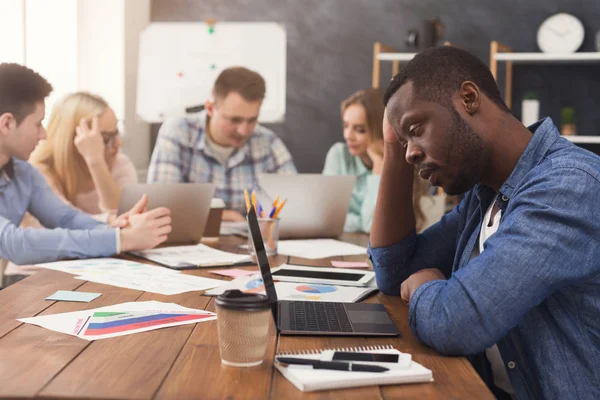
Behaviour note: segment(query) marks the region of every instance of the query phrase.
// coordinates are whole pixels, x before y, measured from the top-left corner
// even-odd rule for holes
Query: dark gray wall
[[[599,0],[381,0],[152,0],[151,21],[203,21],[208,18],[224,21],[272,21],[284,24],[287,30],[287,111],[284,123],[267,125],[280,135],[292,153],[300,172],[321,172],[327,150],[332,144],[342,140],[339,103],[354,91],[371,86],[373,42],[380,41],[405,51],[406,30],[420,26],[418,21],[439,16],[446,26],[445,39],[472,52],[489,64],[489,41],[498,40],[511,46],[517,51],[538,51],[536,41],[537,28],[544,19],[556,12],[568,12],[581,19],[586,29],[586,38],[581,51],[594,51],[595,32],[600,29],[600,4]],[[578,134],[600,135],[600,63],[589,65],[531,65],[514,67],[513,106],[514,115],[520,116],[520,101],[526,91],[537,91],[541,100],[541,116],[550,115],[558,125],[562,106],[576,107]],[[391,75],[391,63],[383,63],[382,87]]]

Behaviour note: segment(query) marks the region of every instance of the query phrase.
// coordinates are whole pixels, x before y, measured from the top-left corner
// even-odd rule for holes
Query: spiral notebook
[[[383,354],[398,354],[398,366],[392,367],[388,371],[379,373],[314,369],[300,365],[284,365],[275,361],[275,367],[295,386],[303,392],[346,388],[364,386],[430,382],[433,382],[432,371],[415,362],[409,354],[400,352],[391,346],[369,346],[362,347],[316,350],[308,350],[290,353],[277,354],[276,357],[292,357],[328,361],[334,352],[368,353]],[[389,363],[382,363],[372,362],[372,364],[390,367]]]

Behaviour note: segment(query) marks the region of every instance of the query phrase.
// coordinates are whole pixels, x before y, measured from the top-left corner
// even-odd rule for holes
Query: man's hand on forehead
[[[387,106],[384,112],[383,123],[383,137],[385,142],[388,143],[398,143],[398,139],[388,119],[388,116],[387,111],[388,113]]]

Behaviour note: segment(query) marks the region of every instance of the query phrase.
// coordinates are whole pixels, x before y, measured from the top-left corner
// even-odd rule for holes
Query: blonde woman
[[[341,103],[341,111],[345,143],[337,143],[332,146],[327,155],[323,171],[323,175],[352,175],[357,177],[344,227],[345,232],[370,232],[383,164],[383,123],[384,107],[381,93],[376,89],[359,90]],[[419,179],[415,179],[414,206],[418,229],[422,228],[425,220],[420,201],[425,189]]]
[[[44,176],[57,195],[67,203],[83,211],[104,222],[111,223],[115,218],[120,196],[120,190],[123,185],[137,182],[136,170],[128,157],[119,151],[122,143],[117,126],[118,122],[115,114],[105,100],[98,96],[83,92],[77,92],[67,96],[55,105],[49,119],[47,130],[47,139],[39,144],[32,154],[29,160]],[[9,263],[5,272],[9,281],[15,281],[37,270],[32,266],[17,266]],[[40,227],[39,222],[27,214],[21,225],[25,227]]]
[[[118,121],[114,112],[103,98],[82,91],[67,96],[55,106],[50,116],[47,130],[48,136],[46,140],[40,143],[30,157],[30,162],[40,170],[57,193],[74,206],[101,219],[108,220],[118,207],[121,186],[137,182],[136,171],[128,157],[119,151],[122,143],[117,126]]]

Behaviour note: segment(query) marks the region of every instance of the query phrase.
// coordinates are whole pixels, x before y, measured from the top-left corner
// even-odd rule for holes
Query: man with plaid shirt
[[[271,130],[257,124],[259,112],[265,93],[265,81],[259,74],[242,67],[227,68],[218,76],[213,88],[213,98],[206,101],[204,111],[181,118],[167,121],[161,126],[148,171],[148,183],[210,182],[216,185],[215,196],[224,200],[227,209],[223,215],[223,220],[236,221],[244,221],[245,203],[243,193],[244,189],[253,189],[259,175],[267,173],[282,173],[295,174],[296,170],[291,156],[284,144]]]

